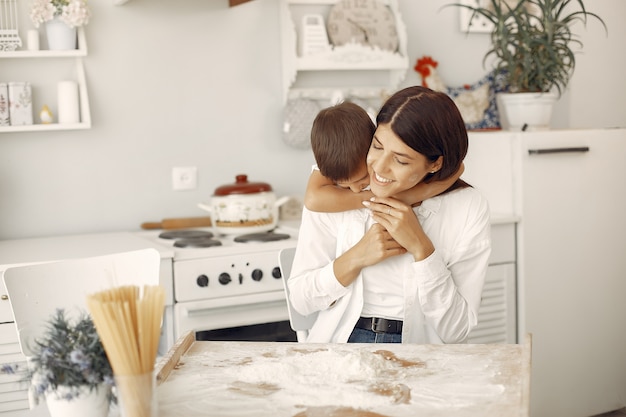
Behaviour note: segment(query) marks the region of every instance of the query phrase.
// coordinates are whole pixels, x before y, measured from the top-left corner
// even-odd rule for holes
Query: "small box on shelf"
[[[7,83],[0,83],[0,126],[9,126],[10,124],[9,106],[8,91],[8,87]]]
[[[26,82],[9,82],[8,87],[9,109],[10,125],[12,126],[33,125],[32,99],[32,91],[30,83]]]

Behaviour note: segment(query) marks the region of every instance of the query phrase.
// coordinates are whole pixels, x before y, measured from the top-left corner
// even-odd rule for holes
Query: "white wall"
[[[133,0],[123,6],[113,6],[111,0],[90,1],[93,17],[86,29],[89,49],[85,63],[94,128],[84,131],[13,133],[0,133],[0,239],[120,230],[137,230],[141,222],[169,217],[205,215],[195,204],[208,198],[217,186],[234,181],[234,175],[246,172],[253,181],[270,182],[278,195],[302,195],[313,159],[310,151],[291,148],[282,141],[280,43],[278,1],[258,0],[229,9],[226,0]],[[579,61],[579,72],[555,116],[555,127],[589,127],[626,125],[624,89],[624,48],[617,44],[625,38],[621,22],[626,18],[624,0],[593,0],[593,10],[604,16],[610,29],[608,40],[597,24],[582,33],[587,48]],[[487,35],[465,35],[458,30],[458,11],[452,8],[439,10],[448,0],[399,0],[409,32],[410,63],[426,53],[439,61],[440,73],[451,86],[476,81],[486,72],[481,63],[487,44]],[[0,80],[36,71],[29,82],[54,84],[56,75],[39,61],[1,60]],[[170,177],[173,166],[198,166],[198,190],[172,192]],[[420,82],[411,65],[402,87]]]
[[[588,25],[586,32],[581,31],[581,39],[584,43],[584,50],[577,58],[576,70],[573,77],[569,103],[569,126],[576,127],[599,127],[606,128],[626,126],[626,79],[624,75],[626,67],[626,49],[624,45],[626,38],[626,27],[623,23],[626,16],[626,1],[620,0],[595,0],[587,2],[589,9],[600,15],[608,26],[608,37],[600,24],[594,21]]]

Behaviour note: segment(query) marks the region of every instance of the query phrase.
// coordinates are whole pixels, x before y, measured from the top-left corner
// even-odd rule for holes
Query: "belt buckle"
[[[375,317],[370,320],[372,320],[371,325],[371,330],[376,333],[385,333],[387,330],[387,320]]]

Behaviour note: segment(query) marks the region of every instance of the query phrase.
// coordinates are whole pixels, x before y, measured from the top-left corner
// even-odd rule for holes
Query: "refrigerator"
[[[500,132],[470,133],[470,145],[464,177],[487,195],[493,212],[499,214],[509,212],[516,220],[517,341],[522,342],[525,334],[532,334],[531,417],[586,417],[626,407],[626,129],[595,129],[591,130],[550,130],[530,132]]]

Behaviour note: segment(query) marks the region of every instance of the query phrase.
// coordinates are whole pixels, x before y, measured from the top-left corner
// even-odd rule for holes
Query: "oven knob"
[[[207,287],[209,283],[209,278],[205,275],[204,274],[199,276],[198,277],[196,281],[198,286],[203,287]]]
[[[252,272],[252,279],[255,281],[259,281],[262,279],[263,275],[263,273],[261,269],[254,269]]]
[[[278,279],[282,278],[282,274],[280,268],[278,267],[274,267],[272,271],[272,276],[276,279]]]
[[[232,279],[231,278],[229,274],[224,272],[220,274],[218,280],[222,285],[226,285],[230,283]]]

